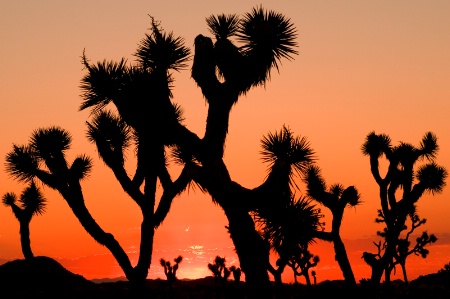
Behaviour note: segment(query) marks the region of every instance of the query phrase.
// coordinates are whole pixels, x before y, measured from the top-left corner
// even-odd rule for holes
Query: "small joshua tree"
[[[400,262],[402,258],[398,259],[398,253],[403,252],[400,257],[407,257],[407,237],[402,239],[401,235],[407,228],[406,223],[409,217],[412,222],[412,230],[421,221],[415,217],[416,204],[425,192],[429,192],[433,195],[442,192],[448,172],[445,168],[436,164],[435,160],[438,150],[437,137],[431,132],[426,133],[417,147],[403,142],[396,146],[392,146],[390,137],[384,134],[376,134],[372,132],[367,135],[366,140],[362,147],[362,153],[370,157],[370,168],[373,176],[379,187],[379,192],[381,207],[378,211],[377,223],[382,223],[386,226],[377,234],[385,240],[376,244],[378,251],[375,255],[364,251],[363,258],[372,268],[370,283],[378,285],[384,272],[386,282],[390,282],[390,273],[396,261]],[[379,160],[384,156],[389,164],[384,178],[379,168]],[[425,253],[423,246],[435,240],[426,235],[424,240],[418,239],[422,252]],[[423,161],[423,165],[416,165]]]
[[[160,259],[160,263],[161,265],[164,269],[164,273],[165,275],[170,289],[175,281],[177,280],[176,273],[183,258],[182,256],[178,256],[178,257],[174,259],[175,264],[172,266],[170,261],[167,261],[162,258]]]
[[[240,281],[241,274],[241,270],[240,268],[233,265],[234,266],[229,267],[229,271],[233,274],[234,282],[235,280],[235,284],[238,288]]]
[[[310,287],[311,283],[309,274],[309,270],[317,265],[320,260],[319,256],[313,254],[308,250],[308,246],[303,247],[299,245],[298,249],[297,254],[293,255],[289,260],[287,264],[293,270],[294,274],[294,280],[297,285],[297,276],[304,276],[306,281],[307,286]]]
[[[335,259],[338,263],[345,279],[346,283],[352,286],[356,286],[356,281],[347,254],[344,243],[340,235],[340,230],[342,223],[344,212],[346,207],[355,207],[361,203],[359,192],[357,190],[354,186],[345,187],[340,184],[334,184],[329,187],[326,186],[326,182],[321,173],[321,169],[316,165],[310,165],[307,170],[304,180],[307,185],[307,192],[308,196],[329,209],[332,214],[332,220],[331,231],[321,231],[317,232],[317,237],[322,240],[333,242],[335,254]]]
[[[34,255],[31,249],[29,224],[34,215],[42,215],[45,211],[46,201],[38,187],[35,185],[34,181],[31,181],[29,186],[22,192],[18,201],[16,194],[11,192],[5,194],[2,199],[3,205],[11,207],[14,216],[18,219],[20,226],[20,237],[22,250],[25,260],[32,259]],[[19,202],[19,205],[16,203]]]
[[[219,285],[219,283],[223,287],[224,287],[231,273],[229,269],[227,268],[225,264],[226,260],[225,257],[216,256],[214,260],[214,263],[208,263],[208,268],[213,274],[215,278],[216,287],[220,286]]]
[[[429,250],[425,248],[426,245],[434,243],[437,241],[437,237],[433,234],[429,235],[425,230],[420,237],[416,238],[416,243],[413,248],[410,248],[411,242],[409,239],[412,233],[421,225],[426,223],[426,219],[420,219],[417,214],[414,213],[410,215],[411,221],[411,227],[404,238],[399,238],[395,256],[394,257],[395,260],[393,264],[393,267],[398,264],[402,265],[401,266],[404,278],[404,281],[407,285],[409,282],[407,277],[406,264],[406,258],[412,254],[419,255],[423,258],[426,258],[429,252]]]

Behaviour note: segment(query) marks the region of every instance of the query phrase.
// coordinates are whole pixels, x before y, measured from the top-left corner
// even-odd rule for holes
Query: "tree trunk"
[[[34,257],[33,253],[31,249],[30,238],[29,221],[19,221],[20,227],[20,236],[22,251],[23,255],[26,260],[32,259]]]
[[[406,264],[406,259],[405,261],[401,263],[402,271],[403,272],[404,280],[405,284],[409,284],[408,277],[407,279]]]
[[[268,273],[269,257],[269,246],[260,236],[256,230],[253,220],[247,212],[237,209],[226,209],[225,213],[229,221],[229,225],[228,230],[235,246],[235,249],[240,261],[241,268],[245,275],[247,295],[249,299],[272,299],[272,291]]]
[[[352,286],[356,286],[356,282],[346,251],[344,244],[342,240],[339,236],[334,237],[333,243],[334,245],[335,254],[335,258],[337,261],[343,274],[344,278],[346,282],[347,283]]]

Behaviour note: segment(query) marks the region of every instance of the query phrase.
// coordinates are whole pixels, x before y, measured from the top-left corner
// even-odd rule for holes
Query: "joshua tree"
[[[125,59],[118,62],[100,62],[92,65],[83,54],[83,63],[88,73],[82,80],[83,102],[80,108],[101,112],[110,102],[116,107],[121,119],[138,135],[139,160],[135,176],[132,180],[126,177],[120,164],[113,169],[117,177],[125,177],[122,184],[129,194],[137,191],[133,188],[147,178],[148,196],[152,196],[157,177],[161,182],[167,196],[145,230],[150,230],[161,222],[170,207],[173,198],[192,179],[223,209],[228,220],[228,229],[245,275],[249,298],[271,298],[271,293],[267,267],[269,260],[269,246],[257,232],[251,213],[277,203],[289,184],[293,168],[301,167],[310,154],[297,144],[291,144],[289,148],[278,149],[279,158],[268,160],[273,164],[266,180],[259,186],[249,189],[232,180],[223,159],[231,109],[238,101],[239,97],[249,92],[251,88],[261,86],[269,82],[272,68],[278,69],[281,59],[291,59],[296,52],[296,30],[289,20],[279,13],[265,10],[261,6],[240,17],[234,14],[211,16],[206,19],[209,30],[214,36],[215,40],[200,34],[194,40],[195,49],[191,75],[200,88],[209,107],[204,136],[200,138],[180,123],[179,106],[172,103],[171,89],[173,81],[170,71],[183,69],[189,57],[189,52],[182,44],[182,39],[173,37],[172,33],[166,35],[152,18],[152,33],[141,42],[136,53],[137,61],[136,66],[127,66]],[[173,183],[166,169],[164,149],[172,147],[178,162],[182,162],[187,180]],[[114,154],[121,154],[113,149],[106,148]],[[294,140],[290,132],[283,132]],[[106,145],[112,146],[106,136]]]
[[[216,287],[219,283],[223,286],[225,286],[226,282],[228,279],[231,273],[231,271],[226,267],[225,262],[226,262],[225,257],[216,256],[214,260],[214,263],[208,263],[208,269],[212,272],[216,282]]]
[[[310,287],[311,283],[309,273],[309,269],[316,266],[320,260],[319,256],[313,255],[308,249],[307,243],[306,246],[298,246],[296,254],[291,257],[288,261],[287,265],[293,270],[295,283],[297,284],[297,276],[304,276],[306,281],[307,286]]]
[[[86,231],[99,243],[107,247],[113,255],[124,272],[128,280],[137,286],[142,286],[147,276],[151,259],[156,213],[153,209],[155,197],[153,186],[148,181],[141,193],[139,188],[147,174],[140,174],[140,166],[141,160],[138,155],[138,165],[134,179],[129,179],[125,172],[123,164],[123,150],[129,142],[129,132],[124,124],[119,119],[111,117],[108,113],[99,113],[93,124],[89,126],[89,134],[94,135],[96,128],[100,128],[108,133],[107,140],[99,141],[98,147],[105,162],[113,168],[115,174],[124,188],[142,209],[143,219],[141,227],[141,239],[139,259],[136,266],[132,266],[131,262],[126,253],[112,234],[105,232],[96,222],[86,207],[81,186],[81,182],[89,173],[91,169],[91,159],[84,155],[78,156],[70,165],[64,156],[71,146],[71,137],[68,132],[56,126],[37,130],[32,133],[29,144],[20,146],[14,145],[12,151],[7,154],[6,161],[6,171],[18,180],[27,182],[37,179],[53,189],[57,190],[66,201]],[[168,183],[158,206],[159,211],[169,197],[176,196],[188,183],[184,181],[185,174],[182,173],[177,181]],[[105,145],[109,141],[109,148]],[[108,129],[104,128],[109,124]]]
[[[31,248],[30,235],[30,230],[29,225],[31,220],[34,215],[42,215],[45,211],[46,201],[39,188],[35,185],[34,181],[31,181],[28,187],[23,190],[18,200],[16,195],[17,194],[11,192],[7,193],[2,197],[2,201],[5,206],[9,206],[12,210],[13,214],[18,219],[20,227],[20,238],[23,256],[27,260],[32,259],[34,255]],[[17,206],[17,200],[20,203]]]
[[[406,258],[412,254],[416,255],[420,255],[422,258],[426,258],[429,252],[429,250],[425,248],[426,245],[437,242],[437,237],[433,234],[429,235],[425,230],[420,237],[416,238],[416,243],[414,247],[410,248],[411,243],[409,239],[412,233],[420,226],[426,223],[426,219],[421,219],[413,210],[413,213],[408,215],[411,221],[411,226],[404,238],[399,238],[396,250],[394,257],[394,262],[390,268],[395,267],[398,263],[401,266],[404,279],[404,282],[408,285],[409,281],[407,277],[406,264]]]
[[[307,185],[307,192],[308,196],[329,209],[332,214],[332,223],[330,232],[320,231],[317,236],[320,239],[333,242],[335,254],[335,258],[339,265],[346,282],[352,286],[356,286],[356,281],[346,251],[345,246],[340,236],[340,229],[345,208],[348,207],[353,207],[360,204],[360,196],[355,187],[351,186],[346,188],[340,184],[335,184],[327,188],[324,178],[322,177],[320,168],[315,165],[311,165],[306,172],[305,181]]]
[[[170,291],[172,288],[173,283],[177,280],[176,273],[182,260],[182,256],[178,256],[178,257],[174,259],[175,264],[173,265],[172,266],[170,261],[167,261],[162,258],[160,259],[160,263],[161,265],[164,269],[164,273],[166,277]]]
[[[237,287],[239,287],[239,285],[241,277],[241,270],[240,268],[233,265],[230,268],[229,266],[229,271],[232,273],[236,288]]]
[[[408,217],[415,216],[416,204],[425,192],[433,194],[440,193],[443,189],[447,175],[446,169],[434,162],[438,149],[437,138],[431,131],[425,134],[418,147],[402,142],[397,146],[392,146],[389,136],[372,132],[367,135],[366,140],[362,147],[363,154],[369,156],[372,174],[379,187],[379,191],[381,208],[378,212],[377,222],[385,225],[384,230],[377,233],[385,240],[375,244],[379,251],[375,254],[365,252],[363,258],[372,268],[370,283],[379,284],[384,271],[387,283],[390,281],[390,273],[395,262],[394,260],[400,246],[400,252],[404,251],[404,242],[405,238],[401,239],[401,233],[407,229],[406,222]],[[383,155],[389,164],[384,178],[380,173],[379,160]],[[416,165],[416,163],[423,160],[427,161],[421,165]],[[424,243],[430,243],[427,238]],[[412,221],[414,227],[414,217]]]
[[[309,258],[306,263],[305,255],[307,250],[308,244],[312,243],[317,232],[322,230],[323,224],[320,220],[323,216],[320,210],[307,199],[305,198],[294,199],[291,193],[292,197],[288,205],[276,212],[273,210],[269,215],[262,217],[257,213],[255,217],[260,225],[261,233],[270,244],[272,249],[278,254],[279,258],[276,263],[276,270],[270,263],[268,270],[274,277],[277,294],[278,297],[283,297],[283,290],[281,276],[286,266],[293,268],[295,280],[297,275],[304,275],[303,268],[308,266]],[[305,275],[307,280],[310,278]]]

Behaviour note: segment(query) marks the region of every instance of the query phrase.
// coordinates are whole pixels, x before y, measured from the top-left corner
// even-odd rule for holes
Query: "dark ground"
[[[175,282],[171,291],[165,280],[148,280],[145,288],[137,291],[131,288],[127,281],[95,283],[71,272],[64,268],[56,261],[47,257],[36,257],[33,261],[17,260],[6,263],[0,266],[0,299],[45,298],[79,298],[83,299],[96,298],[131,298],[166,299],[246,299],[243,281],[237,287],[231,279],[225,287],[217,287],[213,278],[209,277],[193,280],[180,280]],[[288,299],[307,298],[315,298],[378,299],[385,298],[400,299],[404,298],[431,299],[450,299],[450,272],[442,272],[419,277],[407,286],[401,281],[393,281],[390,287],[382,286],[377,289],[372,289],[363,283],[352,289],[347,288],[342,281],[325,281],[309,288],[302,284],[287,284],[283,285],[284,298]]]

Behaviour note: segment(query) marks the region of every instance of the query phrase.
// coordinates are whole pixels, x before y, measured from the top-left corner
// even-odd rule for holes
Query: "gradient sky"
[[[99,224],[114,235],[133,258],[136,254],[141,217],[138,208],[123,192],[111,173],[98,158],[95,147],[85,139],[85,121],[89,118],[88,111],[78,112],[81,101],[80,79],[86,74],[80,61],[83,50],[91,61],[128,59],[131,64],[136,46],[150,27],[150,15],[160,22],[163,29],[185,39],[185,45],[192,48],[195,36],[201,34],[210,36],[204,19],[213,14],[244,14],[260,4],[291,19],[298,31],[298,54],[293,61],[283,60],[279,73],[273,71],[271,80],[266,87],[252,89],[232,110],[225,159],[233,179],[247,187],[257,186],[265,179],[267,166],[262,163],[259,153],[261,137],[286,125],[297,135],[307,137],[317,154],[319,165],[328,184],[354,185],[362,195],[363,204],[345,212],[342,233],[357,279],[370,277],[370,268],[361,262],[361,251],[373,251],[376,231],[382,228],[374,223],[379,204],[376,184],[371,176],[368,157],[362,155],[361,146],[369,132],[389,134],[394,144],[403,141],[417,146],[425,132],[432,131],[437,135],[440,148],[436,162],[450,170],[450,1],[319,1],[124,1],[4,1],[0,2],[0,155],[3,160],[14,144],[26,144],[32,130],[56,124],[72,133],[73,145],[68,155],[70,162],[76,155],[84,153],[94,158],[93,173],[83,184],[87,206]],[[159,257],[171,260],[180,254],[185,257],[178,276],[194,278],[209,275],[206,265],[217,255],[225,256],[228,265],[239,264],[224,226],[228,224],[220,208],[197,189],[176,198],[171,211],[161,227],[156,231],[154,258],[149,278],[162,277]],[[47,213],[31,220],[31,244],[35,255],[45,255],[57,259],[70,270],[88,278],[115,277],[123,274],[105,248],[99,245],[85,232],[60,195],[46,187]],[[446,187],[441,195],[423,197],[418,204],[419,215],[429,221],[422,229],[439,237],[427,259],[415,258],[408,264],[409,278],[438,271],[450,260],[450,187]],[[184,108],[187,127],[203,137],[207,106],[188,69],[175,74],[174,100]],[[23,257],[20,248],[19,225],[8,207],[0,206],[0,262]],[[332,245],[318,242],[312,251],[322,258],[316,270],[318,280],[342,278],[333,257]],[[20,194],[24,186],[9,178],[2,167],[0,174],[0,193],[13,192]]]

